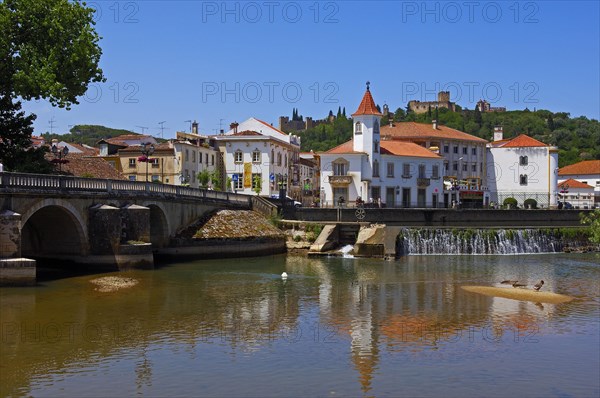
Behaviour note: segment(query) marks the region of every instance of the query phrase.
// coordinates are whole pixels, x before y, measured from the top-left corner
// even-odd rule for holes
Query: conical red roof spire
[[[363,115],[373,115],[382,116],[382,114],[378,111],[372,96],[370,92],[370,82],[367,82],[367,88],[362,100],[356,112],[352,114],[352,116]]]

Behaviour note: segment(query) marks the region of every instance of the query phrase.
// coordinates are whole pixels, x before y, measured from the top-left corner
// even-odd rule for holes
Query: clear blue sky
[[[189,1],[111,1],[88,1],[97,11],[97,29],[102,38],[103,57],[100,62],[108,82],[91,86],[86,96],[70,111],[54,108],[42,101],[28,103],[25,108],[36,113],[35,135],[50,131],[50,119],[54,118],[54,132],[65,133],[73,124],[96,124],[133,130],[160,136],[159,122],[165,121],[164,138],[174,137],[175,131],[190,129],[186,120],[198,120],[202,134],[210,134],[253,116],[277,125],[278,115],[290,115],[295,106],[302,115],[320,118],[342,106],[350,115],[358,106],[368,79],[376,102],[382,106],[385,101],[393,110],[405,106],[409,99],[433,100],[438,89],[449,89],[452,100],[471,109],[480,97],[509,110],[531,108],[570,112],[572,116],[600,117],[600,10],[598,1],[513,1],[433,2],[411,1],[259,1],[255,2]]]

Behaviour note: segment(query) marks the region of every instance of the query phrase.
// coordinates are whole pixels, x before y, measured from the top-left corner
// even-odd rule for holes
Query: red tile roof
[[[262,135],[261,133],[254,131],[247,130],[243,131],[231,134],[231,136],[251,136]]]
[[[588,161],[583,161],[570,165],[564,167],[559,169],[559,175],[579,175],[596,174],[600,174],[600,160],[586,160]]]
[[[383,141],[380,143],[381,149],[381,154],[389,155],[418,157],[441,158],[439,155],[415,143],[402,141]],[[351,140],[329,150],[324,154],[363,154],[366,152],[358,152],[353,150],[353,140]]]
[[[125,180],[126,178],[106,161],[100,157],[90,156],[80,153],[70,153],[65,159],[69,162],[58,166],[56,164],[56,171],[61,170],[63,175],[72,175],[78,177],[85,177],[107,179]],[[52,161],[54,157],[51,152],[45,155],[45,157],[48,161]]]
[[[437,125],[437,129],[434,129],[432,124],[411,122],[396,122],[391,126],[387,125],[381,126],[380,135],[386,139],[391,140],[429,139],[444,139],[470,141],[474,142],[487,143],[486,140],[466,133],[446,126]]]
[[[558,185],[559,188],[564,189],[566,184],[569,188],[573,188],[594,189],[594,187],[574,179],[571,178],[563,182]]]
[[[325,152],[322,153],[327,154],[365,154],[365,152],[361,152],[355,151],[353,149],[353,140],[350,140],[331,149]]]
[[[528,136],[524,134],[522,134],[510,140],[506,143],[499,146],[503,148],[516,147],[548,147],[548,145],[542,142]]]
[[[369,88],[368,87],[359,106],[356,112],[352,114],[352,116],[365,115],[371,115],[382,116],[382,114],[378,111],[372,96]]]
[[[420,157],[431,158],[441,158],[441,156],[424,147],[417,144],[411,142],[401,141],[381,141],[380,145],[381,147],[381,154],[386,154],[400,156]]]

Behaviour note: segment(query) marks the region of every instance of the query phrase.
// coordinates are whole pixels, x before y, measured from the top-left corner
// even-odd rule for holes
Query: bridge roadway
[[[179,230],[189,225],[204,215],[218,209],[251,209],[257,200],[255,196],[178,186],[141,182],[48,175],[24,174],[2,172],[0,176],[0,272],[9,268],[30,268],[32,264],[18,263],[17,259],[27,258],[55,260],[70,260],[76,263],[116,266],[120,268],[128,266],[149,266],[153,264],[152,251],[157,252],[166,247]]]

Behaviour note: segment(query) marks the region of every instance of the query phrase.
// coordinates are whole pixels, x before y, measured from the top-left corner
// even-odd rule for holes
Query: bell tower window
[[[360,122],[356,122],[355,125],[355,134],[362,134],[362,124]]]

